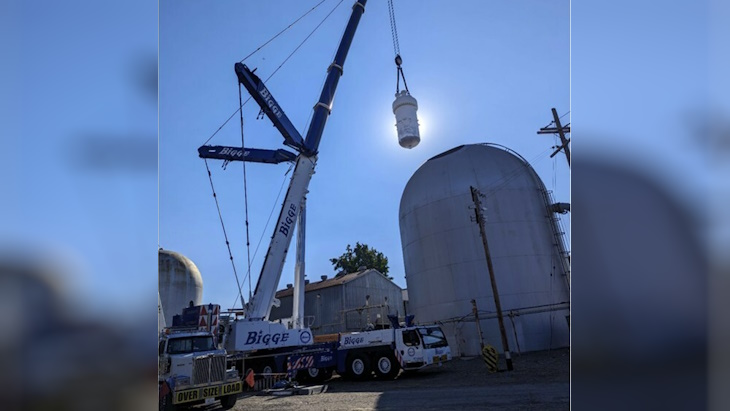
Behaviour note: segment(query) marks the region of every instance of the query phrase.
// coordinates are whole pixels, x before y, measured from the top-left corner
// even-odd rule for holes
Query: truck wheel
[[[236,403],[238,395],[236,394],[230,394],[232,395],[225,396],[220,398],[220,401],[222,409],[226,410],[230,409],[234,407]]]
[[[394,359],[392,354],[386,352],[382,352],[375,355],[375,372],[378,377],[386,379],[391,379],[395,378],[398,373],[400,369],[399,365]]]
[[[363,380],[371,375],[370,362],[366,355],[360,354],[354,354],[348,359],[347,366],[347,373],[348,377],[354,380]]]
[[[159,411],[174,411],[176,408],[173,402],[173,393],[168,390],[167,394],[164,395],[159,398]],[[160,384],[160,389],[164,388]],[[166,385],[166,382],[161,383]]]

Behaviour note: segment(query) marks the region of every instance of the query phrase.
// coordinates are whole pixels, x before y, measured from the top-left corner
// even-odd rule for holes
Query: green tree
[[[330,261],[334,266],[334,270],[343,273],[350,273],[358,271],[358,268],[365,266],[368,269],[375,269],[389,279],[393,279],[388,273],[389,269],[388,264],[388,260],[383,253],[369,247],[368,245],[357,242],[353,250],[350,244],[347,245],[345,253],[336,258],[331,258]]]

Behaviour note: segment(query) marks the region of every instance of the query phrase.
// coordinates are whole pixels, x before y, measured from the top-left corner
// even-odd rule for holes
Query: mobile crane
[[[405,328],[400,328],[396,318],[392,329],[343,334],[331,342],[315,344],[311,330],[304,325],[304,251],[306,194],[317,160],[318,149],[325,125],[330,114],[337,84],[343,73],[343,66],[367,0],[357,0],[352,7],[352,12],[334,58],[327,70],[327,76],[319,99],[315,105],[312,120],[304,138],[300,135],[263,81],[243,63],[236,63],[234,67],[239,83],[243,85],[283,137],[285,145],[293,149],[296,153],[284,149],[270,150],[221,146],[203,146],[198,149],[199,157],[235,161],[245,161],[274,164],[285,162],[295,162],[290,182],[253,295],[245,308],[245,318],[232,321],[226,325],[223,339],[226,350],[236,361],[239,373],[245,372],[244,361],[248,361],[250,368],[259,371],[306,371],[304,376],[312,380],[325,378],[334,371],[359,379],[369,376],[374,371],[382,377],[395,377],[400,368],[415,369],[452,359],[450,350],[439,326],[413,326],[408,320]],[[269,316],[288,250],[298,225],[297,256],[295,270],[293,319],[291,328],[280,322],[269,322]]]

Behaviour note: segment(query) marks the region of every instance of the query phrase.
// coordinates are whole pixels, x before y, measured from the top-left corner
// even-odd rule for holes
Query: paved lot
[[[430,410],[481,410],[488,409],[511,410],[569,410],[570,380],[570,353],[569,348],[525,354],[513,357],[515,371],[489,374],[481,358],[453,360],[439,368],[427,369],[412,375],[401,374],[395,381],[378,381],[350,382],[336,376],[327,382],[328,388],[326,393],[315,395],[282,397],[262,395],[239,398],[234,411],[253,410],[400,410],[407,409]],[[506,368],[502,360],[499,367]]]

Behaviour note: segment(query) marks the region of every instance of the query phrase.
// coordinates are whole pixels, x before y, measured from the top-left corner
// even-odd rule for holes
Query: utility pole
[[[475,317],[477,331],[479,336],[480,342],[480,347],[483,351],[484,347],[483,336],[481,330],[478,314],[478,310],[476,305],[476,301],[477,300],[473,299],[471,301],[473,313]]]
[[[570,150],[568,145],[571,139],[565,137],[565,133],[569,133],[570,131],[569,123],[563,127],[561,124],[560,119],[555,108],[552,108],[552,112],[554,120],[552,121],[555,123],[555,127],[544,127],[537,131],[537,134],[551,134],[558,133],[560,137],[561,141],[561,145],[553,148],[557,148],[550,156],[550,158],[554,157],[557,153],[563,150],[566,156],[567,162],[570,167]]]
[[[485,228],[484,224],[485,220],[481,201],[482,193],[476,188],[471,186],[472,199],[474,203],[475,207],[476,220],[479,226],[487,263],[495,304],[505,358],[508,370],[512,372],[513,366],[511,356],[509,349],[504,323],[498,291],[491,258],[489,250]]]

